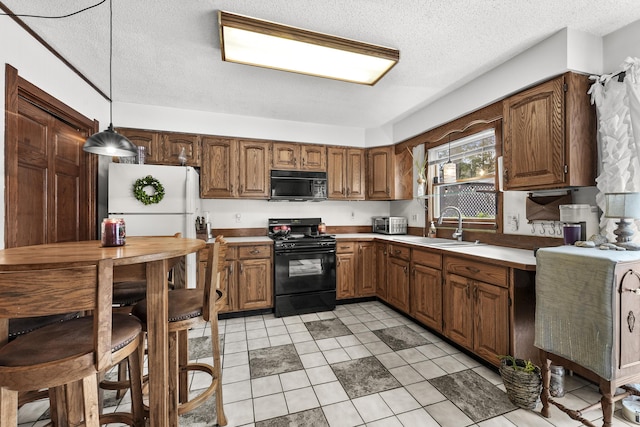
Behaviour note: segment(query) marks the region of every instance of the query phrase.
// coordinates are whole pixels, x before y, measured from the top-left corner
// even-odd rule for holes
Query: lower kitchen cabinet
[[[336,299],[345,299],[355,297],[356,267],[356,263],[355,242],[338,241],[336,249]]]
[[[230,244],[227,250],[225,268],[220,279],[220,288],[227,292],[227,305],[219,311],[220,313],[262,309],[273,307],[273,261],[271,244],[246,246]],[[199,277],[204,278],[204,266],[201,258],[199,269]]]
[[[376,293],[376,255],[374,242],[357,242],[357,258],[356,263],[357,269],[356,280],[356,295],[359,297],[363,297],[374,296]]]
[[[376,242],[375,245],[376,287],[376,296],[385,301],[387,300],[387,275],[388,243]]]
[[[509,333],[509,310],[508,269],[500,266],[477,262],[455,257],[445,257],[444,262],[446,270],[444,296],[444,323],[443,334],[460,345],[472,351],[476,354],[494,365],[499,365],[499,355],[510,354]]]
[[[411,271],[412,274],[410,286],[411,316],[425,325],[438,332],[442,332],[442,327],[443,289],[441,266],[442,255],[432,252],[414,250],[412,254]]]
[[[389,244],[389,253],[387,263],[387,302],[396,308],[406,313],[410,312],[409,272],[410,264],[410,248],[393,244]]]

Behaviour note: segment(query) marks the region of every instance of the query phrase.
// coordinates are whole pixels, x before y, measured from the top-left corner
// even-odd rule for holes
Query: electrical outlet
[[[351,219],[352,221],[355,220],[355,213],[353,210],[351,213]]]
[[[241,221],[241,215],[240,213],[236,213],[235,217],[236,223],[240,223]]]
[[[418,215],[416,214],[412,214],[412,221],[417,221],[418,217]]]

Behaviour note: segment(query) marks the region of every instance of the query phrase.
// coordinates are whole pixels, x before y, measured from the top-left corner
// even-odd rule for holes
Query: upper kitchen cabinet
[[[412,199],[412,184],[411,180],[413,175],[411,158],[408,152],[406,153],[395,154],[395,146],[386,146],[367,149],[367,179],[366,183],[367,193],[367,199],[372,200],[391,200]]]
[[[145,147],[145,162],[151,164],[162,164],[162,158],[161,137],[159,132],[139,129],[119,128],[116,131],[127,138],[135,145],[139,147],[141,146]]]
[[[284,170],[326,171],[326,147],[322,145],[275,142],[273,144],[272,169]]]
[[[202,149],[202,163],[200,180],[201,186],[200,192],[202,198],[232,198],[237,197],[238,183],[238,166],[237,141],[233,139],[220,137],[207,136],[203,136],[201,141]]]
[[[270,194],[269,181],[269,160],[270,162],[269,151],[272,145],[267,142],[248,140],[238,140],[238,146],[239,164],[238,197],[258,199],[264,199],[268,198]]]
[[[504,189],[509,190],[525,190],[559,188],[574,186],[595,186],[596,166],[596,120],[594,108],[590,104],[587,93],[590,83],[587,76],[570,73],[561,76],[503,100],[503,123]]]
[[[327,147],[327,163],[328,199],[350,200],[365,200],[365,153],[364,149],[355,148],[333,147]]]
[[[162,132],[163,164],[172,165],[183,165],[180,156],[183,151],[186,159],[185,165],[192,166],[197,167],[201,165],[200,160],[200,135],[192,134]]]
[[[151,164],[170,165],[182,165],[179,157],[183,149],[186,160],[186,165],[200,167],[200,136],[196,134],[191,134],[145,130],[139,129],[120,128],[116,131],[125,136],[135,145],[145,147],[145,163]]]
[[[200,181],[201,181],[200,192],[202,198],[241,198],[266,199],[269,195],[269,152],[271,144],[267,142],[248,140],[238,140],[231,138],[208,136],[202,136],[202,150],[203,156]]]

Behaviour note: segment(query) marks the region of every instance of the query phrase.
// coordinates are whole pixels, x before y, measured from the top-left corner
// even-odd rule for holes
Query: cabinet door
[[[274,142],[272,150],[273,155],[272,162],[272,169],[297,169],[300,167],[299,162],[301,149],[299,144],[291,143]]]
[[[232,139],[215,137],[203,137],[202,142],[202,163],[200,181],[200,193],[202,198],[227,198],[236,197],[237,193],[238,168],[237,155],[237,148],[236,141]]]
[[[352,148],[345,150],[347,151],[346,156],[346,180],[347,198],[350,200],[364,200],[366,195],[365,190],[365,160],[364,149],[353,149]]]
[[[273,292],[271,259],[248,259],[248,260],[238,260],[238,310],[251,310],[255,309],[268,308],[273,306]]]
[[[356,264],[355,254],[353,253],[336,254],[336,279],[337,293],[336,297],[339,299],[344,298],[351,298],[355,297]]]
[[[356,295],[359,297],[371,296],[375,295],[376,291],[377,266],[375,260],[376,255],[375,248],[375,244],[372,242],[360,242],[358,245],[358,258],[357,262],[358,268],[356,286]]]
[[[534,188],[544,186],[555,186],[565,183],[565,169],[564,122],[565,112],[564,108],[563,76],[555,79],[510,97],[503,102],[504,128],[503,142],[504,146],[504,181],[505,189]]]
[[[346,148],[329,147],[327,150],[327,168],[328,190],[328,199],[344,199],[347,197],[346,184]]]
[[[372,200],[388,200],[392,198],[391,191],[394,185],[393,154],[393,147],[379,147],[368,150],[368,167],[366,189],[367,187],[368,198]]]
[[[162,164],[161,136],[158,132],[135,129],[120,128],[122,129],[117,129],[117,132],[126,137],[135,145],[145,147],[145,163],[152,164]]]
[[[220,308],[219,312],[224,312],[237,311],[237,280],[236,269],[237,271],[236,261],[227,259],[225,262],[225,268],[221,271],[220,284],[220,289],[227,293],[227,299],[225,305]]]
[[[508,293],[508,289],[481,282],[475,282],[474,291],[475,322],[474,337],[474,352],[486,360],[491,361],[496,365],[498,364],[498,356],[509,354],[509,332]]]
[[[239,183],[238,196],[257,199],[269,197],[269,153],[270,143],[245,140],[240,140],[238,145],[239,155]]]
[[[179,157],[183,149],[186,157],[186,165],[191,166],[198,167],[201,165],[200,160],[200,136],[195,134],[169,133],[163,133],[162,137],[163,163],[169,165],[181,165]]]
[[[443,309],[444,315],[444,335],[459,344],[470,350],[473,350],[473,300],[472,298],[473,286],[472,280],[452,274],[447,274],[444,293],[444,305]]]
[[[387,301],[387,250],[387,244],[383,243],[376,243],[375,245],[376,257],[375,255],[376,273],[376,295],[383,300]]]
[[[409,300],[409,262],[398,258],[388,257],[388,265],[387,301],[396,308],[407,313],[410,311]]]
[[[326,147],[322,145],[312,145],[302,144],[301,149],[302,169],[310,171],[327,171],[327,160]]]
[[[419,264],[413,264],[412,273],[413,275],[411,285],[411,313],[413,317],[437,331],[442,333],[442,271]]]

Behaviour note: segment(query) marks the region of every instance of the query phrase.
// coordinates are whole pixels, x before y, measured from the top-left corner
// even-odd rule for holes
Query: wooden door
[[[347,197],[346,182],[346,166],[347,162],[346,157],[346,148],[329,147],[327,150],[327,169],[328,191],[328,199],[344,199]]]
[[[150,164],[163,164],[163,154],[161,146],[161,138],[159,133],[155,131],[137,129],[123,128],[118,128],[117,132],[126,137],[135,145],[145,147],[145,163]]]
[[[376,295],[380,298],[386,301],[387,299],[387,244],[378,242],[375,245],[375,249],[376,253],[375,257],[376,271]]]
[[[231,198],[237,195],[238,183],[238,166],[237,145],[235,140],[227,138],[206,136],[202,138],[202,163],[200,179],[200,194],[202,198]]]
[[[351,298],[355,297],[355,292],[356,262],[354,253],[344,253],[336,255],[336,296],[338,299]]]
[[[242,197],[258,199],[262,198],[265,199],[269,197],[269,163],[270,159],[269,155],[270,143],[264,142],[245,140],[240,140],[238,145],[239,153],[239,183],[238,196]]]
[[[407,313],[410,313],[409,298],[409,262],[395,257],[389,257],[387,265],[388,269],[387,296],[387,301],[396,308]]]
[[[424,324],[439,332],[442,332],[442,275],[441,271],[430,267],[419,264],[414,264],[412,270],[413,275],[411,285],[411,312],[412,316]]]
[[[368,154],[367,158],[368,162],[367,182],[366,186],[368,194],[368,198],[374,200],[387,200],[391,199],[391,191],[394,183],[393,156],[393,147],[376,147],[368,150]]]
[[[6,107],[7,115],[5,149],[5,248],[30,245],[95,239],[97,234],[96,219],[96,174],[97,159],[82,150],[86,137],[98,127],[95,123],[19,77],[16,69],[6,65]]]
[[[473,349],[473,305],[472,290],[473,284],[471,280],[454,274],[447,274],[446,279],[444,293],[444,305],[443,309],[444,317],[444,335],[459,344],[471,350]]]
[[[179,157],[183,149],[186,157],[186,165],[191,166],[198,167],[201,165],[200,156],[200,136],[195,134],[171,133],[162,133],[162,152],[163,164],[172,165],[182,165]]]
[[[350,200],[364,200],[366,195],[365,190],[365,158],[364,149],[348,148],[346,155],[346,178],[347,198]]]
[[[323,145],[316,145],[302,144],[301,147],[302,169],[310,171],[327,171],[327,160],[326,147]]]
[[[359,297],[371,296],[375,295],[376,291],[377,266],[376,262],[376,248],[374,242],[360,242],[358,245],[358,250],[356,286],[356,295]]]
[[[238,284],[237,288],[238,294],[238,310],[250,310],[273,307],[273,292],[271,259],[248,259],[238,261]]]
[[[504,113],[504,184],[506,189],[529,188],[562,184],[565,179],[564,118],[564,106],[563,77],[559,77],[506,99],[503,104]]]
[[[500,364],[498,356],[509,354],[509,332],[508,289],[492,285],[482,282],[475,282],[474,291],[475,322],[474,337],[474,352],[486,360],[491,361],[496,365]]]
[[[290,143],[274,142],[272,150],[272,168],[278,170],[298,169],[300,166],[299,162],[300,156],[300,144]]]

